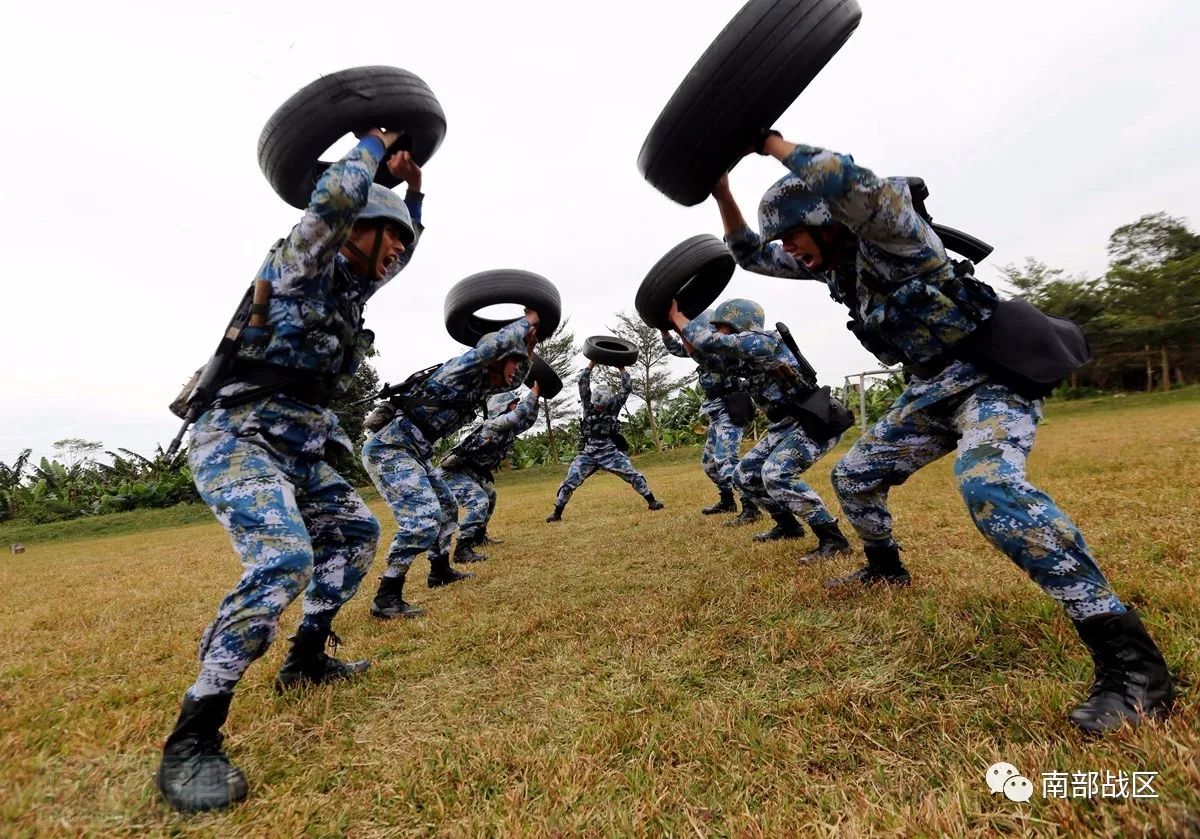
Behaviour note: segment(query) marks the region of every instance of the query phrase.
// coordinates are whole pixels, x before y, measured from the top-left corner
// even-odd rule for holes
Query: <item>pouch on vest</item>
[[[804,430],[817,442],[823,442],[838,436],[854,425],[855,419],[852,411],[832,394],[829,386],[823,386],[796,406],[794,415]]]
[[[957,355],[980,366],[1000,381],[1027,398],[1041,398],[1050,393],[1058,383],[1092,359],[1089,343],[1081,328],[1071,320],[1046,314],[1025,300],[1018,298],[999,302],[991,316],[960,347]]]
[[[736,426],[743,427],[753,419],[755,412],[753,401],[747,392],[739,390],[730,392],[722,397],[723,404],[731,422]]]

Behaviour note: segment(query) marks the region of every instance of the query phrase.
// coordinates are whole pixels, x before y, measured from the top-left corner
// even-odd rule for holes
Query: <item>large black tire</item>
[[[750,0],[732,19],[688,73],[652,127],[641,148],[637,164],[647,181],[674,201],[689,207],[705,200],[720,177],[734,166],[762,129],[770,128],[853,33],[862,15],[856,0]]]
[[[672,299],[676,299],[683,314],[692,319],[709,307],[727,286],[736,266],[734,258],[723,241],[709,234],[702,234],[688,239],[673,248],[652,267],[642,282],[635,297],[635,307],[645,323],[657,329],[670,329],[672,324],[666,319]]]
[[[586,339],[583,346],[583,355],[590,360],[602,365],[617,367],[625,367],[630,366],[638,360],[639,351],[636,345],[629,341],[615,336],[593,336]]]
[[[474,274],[456,283],[449,291],[445,299],[444,318],[447,330],[452,338],[468,346],[474,346],[481,337],[504,327],[515,319],[500,320],[484,318],[474,314],[481,309],[498,304],[515,304],[535,310],[539,316],[537,328],[538,341],[544,341],[553,335],[561,322],[561,303],[558,290],[549,280],[535,273],[514,269],[495,269]]]
[[[540,384],[540,398],[554,399],[563,390],[563,382],[554,369],[538,354],[534,353],[530,371],[525,381],[526,386],[532,387],[534,383]]]
[[[405,132],[404,148],[410,150],[417,163],[423,166],[441,144],[446,130],[446,119],[440,104],[423,80],[404,69],[386,66],[365,66],[352,68],[324,76],[303,88],[282,104],[268,120],[259,138],[258,157],[260,168],[277,194],[292,206],[303,209],[308,205],[314,185],[329,163],[319,160],[319,156],[341,137],[356,130],[374,127]],[[391,189],[400,183],[381,165],[374,180]]]

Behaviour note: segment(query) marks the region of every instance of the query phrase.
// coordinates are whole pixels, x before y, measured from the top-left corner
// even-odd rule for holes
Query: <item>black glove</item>
[[[753,143],[753,149],[757,154],[762,155],[766,154],[765,149],[765,144],[769,136],[783,137],[779,131],[772,129],[763,129],[756,136]]]

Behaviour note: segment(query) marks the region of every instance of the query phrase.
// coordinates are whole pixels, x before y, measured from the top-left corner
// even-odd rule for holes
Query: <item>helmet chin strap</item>
[[[381,224],[376,226],[373,248],[369,256],[360,248],[349,239],[342,245],[365,265],[365,272],[372,280],[376,279],[374,275],[378,257],[381,251],[385,227]]]

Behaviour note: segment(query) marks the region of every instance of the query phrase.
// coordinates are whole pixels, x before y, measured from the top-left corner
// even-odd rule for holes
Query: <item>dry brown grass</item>
[[[1200,833],[1200,730],[1194,705],[1200,584],[1200,403],[1190,400],[1111,411],[1069,410],[1050,417],[1032,462],[1032,477],[1076,517],[1122,596],[1141,607],[1171,662],[1188,684],[1172,723],[1095,742],[1079,737],[1064,718],[1084,690],[1091,669],[1060,611],[975,533],[952,486],[949,462],[936,463],[894,494],[899,533],[917,581],[911,591],[828,597],[819,580],[849,566],[797,568],[794,546],[759,546],[695,512],[713,493],[694,463],[652,463],[646,475],[669,509],[652,515],[618,479],[598,475],[580,490],[560,526],[543,524],[558,477],[517,475],[503,482],[496,532],[507,539],[471,583],[413,595],[430,613],[420,621],[378,623],[366,615],[368,590],[350,603],[337,624],[350,653],[372,657],[374,668],[358,683],[278,699],[269,688],[283,645],[250,670],[231,714],[229,752],[251,778],[250,801],[227,814],[181,817],[159,805],[152,781],[158,750],[193,670],[196,639],[239,570],[223,532],[214,524],[39,546],[0,563],[0,832],[11,834],[577,834],[908,835],[1070,834],[1179,836]],[[982,772],[997,759],[1012,762],[1036,781],[1047,771],[1157,770],[1158,800],[1034,801],[1025,806],[987,795]],[[840,449],[813,469],[814,485],[832,502],[827,473]]]

